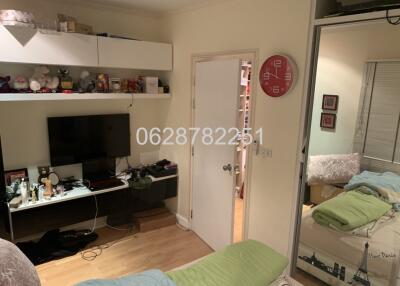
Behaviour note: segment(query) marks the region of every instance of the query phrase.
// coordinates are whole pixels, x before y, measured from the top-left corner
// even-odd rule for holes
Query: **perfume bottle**
[[[22,201],[22,205],[27,205],[29,200],[28,195],[28,187],[26,181],[25,183],[25,179],[22,179],[20,186],[20,189]]]

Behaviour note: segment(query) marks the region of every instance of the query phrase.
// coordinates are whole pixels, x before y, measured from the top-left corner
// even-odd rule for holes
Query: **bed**
[[[142,273],[131,275],[116,279],[102,280],[91,280],[80,283],[75,286],[180,286],[265,286],[269,285],[273,286],[284,285],[296,286],[300,285],[293,281],[287,282],[283,274],[288,264],[288,259],[262,243],[252,240],[249,240],[229,246],[224,249],[193,262],[163,274],[160,270],[150,270]]]
[[[303,212],[299,241],[298,262],[298,267],[320,279],[330,285],[347,285],[359,278],[358,285],[373,286],[400,286],[399,266],[400,248],[400,176],[392,172],[378,173],[367,171],[361,172],[359,154],[345,154],[343,155],[333,155],[311,156],[309,162],[307,178],[309,186],[339,183],[344,184],[344,192],[323,202],[319,205]],[[362,271],[355,275],[360,270]]]
[[[303,213],[300,237],[299,252],[298,267],[312,274],[330,285],[344,285],[349,283],[360,266],[365,248],[365,245],[368,241],[369,247],[368,252],[369,254],[367,267],[369,279],[372,285],[386,286],[393,285],[400,285],[399,270],[400,240],[400,215],[396,214],[394,218],[380,222],[375,226],[375,230],[368,239],[368,237],[355,235],[350,232],[342,232],[316,223],[312,216],[313,208]],[[344,266],[346,270],[344,281],[334,277],[305,261],[305,258],[310,258],[314,253],[318,260],[329,266],[333,267],[334,263],[338,263],[339,267]]]

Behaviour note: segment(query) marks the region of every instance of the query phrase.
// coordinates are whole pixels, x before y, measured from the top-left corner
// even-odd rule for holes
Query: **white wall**
[[[281,53],[290,55],[298,65],[299,74],[297,83],[291,93],[281,98],[269,98],[258,88],[252,92],[256,102],[255,119],[255,128],[264,127],[264,146],[273,149],[273,158],[266,159],[253,155],[252,166],[249,223],[249,237],[263,241],[284,254],[289,252],[289,238],[292,227],[291,215],[295,207],[297,169],[297,155],[305,72],[311,1],[283,0],[239,0],[225,1],[206,7],[166,16],[161,22],[157,18],[89,8],[84,5],[64,5],[57,1],[17,1],[8,0],[0,2],[0,9],[9,7],[30,10],[46,18],[52,16],[58,11],[75,16],[81,21],[95,26],[96,31],[104,31],[151,40],[161,40],[174,43],[174,70],[171,75],[170,82],[173,98],[167,103],[149,102],[137,104],[137,120],[135,124],[159,125],[163,124],[172,128],[183,127],[190,127],[191,121],[191,56],[196,53],[205,53],[238,50],[257,49],[259,64],[272,54]],[[47,115],[93,113],[126,111],[126,102],[98,102],[64,103],[60,102],[46,103],[0,103],[0,132],[5,135],[4,149],[11,159],[6,158],[6,166],[17,167],[21,164],[25,164],[27,158],[33,163],[48,159],[45,128],[41,123]],[[190,172],[190,146],[162,147],[163,156],[177,162],[180,168],[178,213],[188,219],[190,210]],[[257,72],[253,78],[257,78]]]
[[[332,27],[323,29],[321,36],[320,50],[317,73],[310,145],[310,155],[325,154],[344,154],[352,152],[355,127],[365,65],[366,60],[385,59],[400,59],[400,28],[385,23],[362,24],[339,27]],[[325,131],[320,128],[320,120],[323,94],[332,94],[339,95],[339,106],[337,114],[337,126],[335,131]]]
[[[49,164],[49,153],[46,117],[51,116],[61,116],[112,113],[126,113],[130,100],[98,100],[94,101],[75,101],[0,103],[0,132],[2,139],[4,153],[5,169],[11,169],[36,166],[43,164]],[[160,25],[160,20],[154,16],[128,13],[123,10],[117,10],[101,8],[96,8],[77,2],[68,6],[60,1],[1,0],[0,9],[19,9],[33,12],[37,21],[49,21],[56,18],[58,11],[76,17],[80,22],[92,25],[96,32],[105,32],[148,40],[160,41],[161,36]],[[131,164],[137,164],[140,160],[140,153],[158,151],[158,146],[140,146],[136,144],[135,135],[136,129],[143,126],[147,128],[157,126],[162,127],[169,104],[168,100],[135,100],[133,109],[131,111],[131,127],[132,155],[129,159]],[[33,71],[33,65],[14,65],[0,64],[0,75],[17,74],[21,73],[27,76]],[[115,70],[104,70],[114,75],[134,75],[138,72],[125,70],[121,71]],[[77,168],[65,168],[60,172],[76,174]],[[71,68],[75,77],[80,73],[80,68]],[[125,167],[125,162],[122,162],[120,167]],[[95,73],[95,69],[90,69]]]
[[[311,1],[283,0],[232,0],[195,10],[171,15],[166,19],[166,40],[174,43],[174,70],[171,76],[170,82],[174,95],[169,108],[166,125],[174,128],[191,126],[191,58],[192,54],[251,49],[258,49],[260,63],[273,54],[280,53],[287,54],[294,58],[298,66],[299,76],[297,83],[291,93],[281,98],[273,98],[265,96],[257,82],[257,89],[252,92],[256,100],[255,121],[255,128],[263,127],[265,146],[273,149],[273,158],[265,159],[253,155],[252,166],[249,224],[249,237],[261,240],[284,254],[288,254],[289,236],[292,226],[290,216],[295,206],[295,199],[298,189],[296,183],[296,163],[303,91],[303,82],[305,72]],[[180,167],[179,195],[178,212],[187,219],[190,211],[190,146],[162,147],[162,154],[178,163]],[[252,78],[257,79],[257,71]]]

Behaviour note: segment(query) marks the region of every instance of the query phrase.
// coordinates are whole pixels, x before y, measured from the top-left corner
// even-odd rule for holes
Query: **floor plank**
[[[234,223],[234,243],[242,241],[243,237],[243,219],[244,203],[243,199],[239,198],[235,198],[235,204]]]
[[[145,233],[130,233],[107,229],[101,229],[97,231],[99,235],[99,239],[96,243],[100,245],[108,244],[110,247],[103,250],[101,255],[92,261],[87,261],[82,258],[80,253],[70,257],[40,265],[36,267],[43,286],[74,285],[79,282],[90,279],[99,278],[113,278],[155,268],[167,271],[192,261],[209,254],[212,252],[211,248],[206,244],[192,232],[182,230],[176,226],[169,227]]]
[[[294,277],[296,280],[305,286],[327,286],[329,285],[325,283],[316,278],[315,277],[300,269],[296,269]]]

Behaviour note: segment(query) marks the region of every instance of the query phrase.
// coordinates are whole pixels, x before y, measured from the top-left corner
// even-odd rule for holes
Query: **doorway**
[[[250,192],[250,185],[248,181],[250,169],[251,141],[248,140],[252,134],[252,117],[254,105],[251,94],[252,88],[252,70],[254,66],[255,52],[252,53],[198,56],[193,57],[193,93],[192,126],[202,132],[206,129],[211,129],[216,139],[225,134],[225,139],[217,144],[206,144],[199,139],[192,142],[191,211],[191,224],[194,232],[216,251],[227,245],[241,241],[246,238],[247,199]]]

